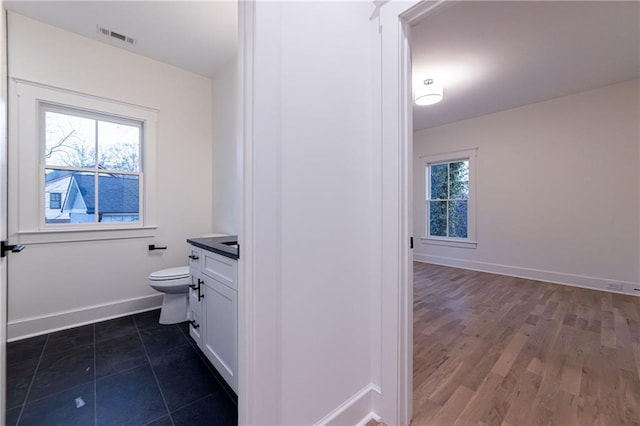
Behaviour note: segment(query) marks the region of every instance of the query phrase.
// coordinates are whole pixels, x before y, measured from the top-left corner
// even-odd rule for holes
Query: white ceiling
[[[411,30],[415,88],[429,77],[444,86],[444,100],[439,104],[414,108],[414,129],[418,130],[487,114],[636,78],[640,76],[640,3],[636,1],[468,1],[451,2],[440,7]],[[6,8],[61,28],[210,77],[235,54],[237,47],[237,0],[199,1],[4,1]],[[135,47],[97,33],[97,25],[137,39]]]
[[[21,14],[108,44],[128,50],[205,76],[210,77],[233,57],[237,48],[237,0],[194,1],[22,1],[5,1],[4,4],[7,9]],[[98,26],[135,38],[137,43],[133,46],[98,33]]]
[[[414,130],[423,129],[550,99],[637,78],[640,70],[640,3],[636,1],[621,2],[601,1],[526,1],[469,1],[452,3],[429,15],[412,29],[413,79],[414,88],[422,84],[424,79],[431,78],[444,87],[444,101],[431,106],[414,107]]]

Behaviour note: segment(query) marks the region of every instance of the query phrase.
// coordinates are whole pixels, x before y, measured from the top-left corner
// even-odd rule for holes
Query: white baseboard
[[[373,419],[379,421],[380,417],[373,412],[373,401],[374,395],[381,395],[381,391],[379,387],[371,383],[349,398],[338,407],[319,421],[315,423],[315,426],[334,425],[366,425],[367,422]]]
[[[123,300],[105,304],[97,305],[46,315],[13,321],[9,321],[7,325],[7,341],[13,341],[74,327],[144,311],[161,307],[163,294],[158,294]]]
[[[640,288],[640,284],[630,282],[564,273],[511,266],[446,257],[429,255],[414,253],[414,260],[419,262],[435,264],[491,273],[541,281],[572,286],[635,296],[640,296],[640,291],[634,290]],[[617,290],[609,288],[609,283],[613,283],[622,285],[622,290]]]

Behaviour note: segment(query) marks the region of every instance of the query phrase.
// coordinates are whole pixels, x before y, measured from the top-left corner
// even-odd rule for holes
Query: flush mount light
[[[443,90],[442,86],[435,84],[432,79],[426,79],[423,86],[415,90],[415,104],[419,106],[423,106],[430,105],[440,102],[443,98]]]

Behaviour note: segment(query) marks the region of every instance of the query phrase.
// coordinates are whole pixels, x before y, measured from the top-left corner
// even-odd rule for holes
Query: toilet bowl
[[[150,286],[157,291],[164,293],[163,303],[159,321],[160,324],[176,324],[187,320],[188,302],[188,293],[190,281],[189,266],[181,266],[155,271],[149,275],[148,280]]]

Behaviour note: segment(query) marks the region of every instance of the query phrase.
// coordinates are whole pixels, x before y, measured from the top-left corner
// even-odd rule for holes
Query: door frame
[[[380,6],[381,45],[378,68],[380,72],[379,79],[374,78],[374,88],[381,88],[380,106],[381,116],[381,137],[383,149],[382,163],[383,175],[382,197],[384,209],[382,219],[383,243],[382,247],[383,283],[383,340],[382,379],[383,389],[396,389],[395,397],[384,398],[379,409],[384,421],[407,426],[411,421],[413,409],[413,251],[409,244],[413,234],[413,141],[412,98],[411,27],[438,8],[452,2],[448,0],[392,0]]]
[[[0,240],[5,240],[7,236],[7,181],[8,105],[7,33],[7,14],[2,0],[0,0],[0,9],[1,13],[0,20]],[[5,425],[6,395],[6,351],[8,303],[7,264],[7,258],[3,256],[0,260],[0,417],[0,425]]]

